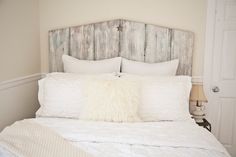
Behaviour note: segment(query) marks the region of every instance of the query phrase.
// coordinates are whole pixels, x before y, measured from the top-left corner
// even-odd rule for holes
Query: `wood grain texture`
[[[114,21],[110,21],[99,23],[97,23],[94,25],[95,29],[95,60],[105,59],[110,58],[117,57],[119,54],[119,33],[118,28],[120,24],[120,20],[112,20]]]
[[[66,29],[61,29],[49,31],[49,63],[50,67],[49,67],[51,72],[59,72],[63,71],[62,55],[65,54],[69,54],[69,28],[64,28]]]
[[[120,33],[120,56],[131,60],[140,61],[144,61],[144,57],[145,39],[145,24],[143,23],[136,22],[124,20],[121,20],[122,30]]]
[[[193,41],[194,36],[192,32],[164,27],[126,20],[113,20],[91,24],[55,30],[49,32],[49,44],[50,66],[50,72],[59,71],[63,71],[63,66],[61,58],[63,54],[68,54],[78,59],[91,60],[97,60],[110,58],[120,56],[132,60],[151,63],[154,63],[166,61],[178,58],[180,60],[177,75],[191,75],[192,71]],[[120,31],[116,28],[119,26]]]
[[[172,38],[171,43],[171,59],[179,59],[179,66],[177,71],[177,75],[192,75],[192,59],[194,36],[192,32],[185,31],[179,30],[172,30],[171,34]]]
[[[75,27],[71,27],[70,39],[70,55],[76,58],[86,60],[94,60],[94,25],[92,24],[88,25],[87,25]]]
[[[153,63],[157,62],[161,62],[170,60],[170,29],[153,25],[146,25],[146,39],[145,58],[145,62]]]

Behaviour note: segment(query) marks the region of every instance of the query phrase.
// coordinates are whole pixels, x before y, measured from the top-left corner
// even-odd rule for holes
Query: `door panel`
[[[226,30],[225,32],[224,30],[223,41],[223,47],[222,51],[225,53],[222,53],[221,76],[223,80],[235,80],[236,68],[236,61],[235,63],[236,55],[236,43],[235,45],[236,39],[236,30],[234,31],[230,30]]]
[[[221,113],[220,124],[219,135],[219,139],[221,142],[223,144],[228,147],[232,146],[233,144],[233,135],[234,127],[235,103],[236,99],[228,98],[221,98],[221,103],[220,101],[221,107]]]
[[[217,0],[216,10],[215,27],[215,35],[213,53],[212,76],[210,85],[211,84],[212,87],[217,86],[220,90],[219,92],[215,92],[211,91],[209,95],[209,103],[212,103],[214,115],[213,117],[214,127],[213,132],[219,140],[225,147],[233,157],[236,157],[236,102],[236,39],[236,1]]]

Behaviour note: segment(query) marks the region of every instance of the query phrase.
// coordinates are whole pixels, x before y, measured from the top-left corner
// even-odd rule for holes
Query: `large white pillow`
[[[47,74],[47,76],[43,79],[39,80],[39,91],[38,95],[40,106],[39,110],[36,112],[36,116],[45,117],[58,117],[75,118],[79,118],[82,106],[85,104],[86,100],[84,95],[83,94],[84,82],[88,79],[113,79],[118,78],[113,74],[90,75],[82,75],[70,73],[50,73],[52,74]]]
[[[86,88],[87,102],[83,109],[81,113],[80,119],[87,120],[103,121],[120,122],[133,122],[140,121],[138,114],[138,108],[140,101],[140,84],[136,81],[127,80],[121,79],[117,77],[117,79],[111,80],[92,80],[87,83]]]
[[[100,60],[94,61],[84,60],[80,60],[73,57],[67,55],[63,55],[62,57],[64,68],[64,72],[71,73],[90,74],[98,74],[105,73],[120,72],[121,61],[121,57],[117,57],[109,59]]]
[[[139,114],[140,118],[144,121],[148,121],[177,120],[188,120],[192,117],[189,112],[189,97],[192,85],[191,82],[191,77],[187,76],[177,76],[149,77],[125,74],[121,74],[121,78],[131,80],[142,80],[141,100],[141,104],[139,107]]]
[[[122,61],[121,72],[124,73],[134,74],[141,75],[150,75],[167,76],[172,76],[176,75],[177,70],[179,62],[179,60],[177,59],[165,62],[157,63],[147,63],[135,61],[130,60],[123,58],[122,57]]]

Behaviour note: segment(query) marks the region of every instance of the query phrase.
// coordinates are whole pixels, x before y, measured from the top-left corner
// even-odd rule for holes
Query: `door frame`
[[[206,106],[206,116],[212,124],[213,128],[213,134],[216,136],[218,136],[218,128],[219,130],[218,123],[219,125],[217,117],[218,113],[216,113],[217,111],[215,108],[214,104],[211,103],[213,102],[212,100],[211,85],[213,61],[214,49],[215,26],[216,10],[216,8],[217,0],[207,0],[207,11],[206,24],[205,43],[204,63],[203,76],[203,78],[204,90],[209,102]]]

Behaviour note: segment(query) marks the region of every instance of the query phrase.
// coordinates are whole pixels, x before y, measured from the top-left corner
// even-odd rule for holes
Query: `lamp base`
[[[202,109],[204,107],[202,106],[196,106],[196,110],[194,111],[193,112],[193,117],[197,123],[199,123],[203,122],[203,117],[204,119],[205,115]]]
[[[199,116],[193,115],[194,120],[198,123],[203,123],[204,121],[203,120],[205,116],[206,115]]]

